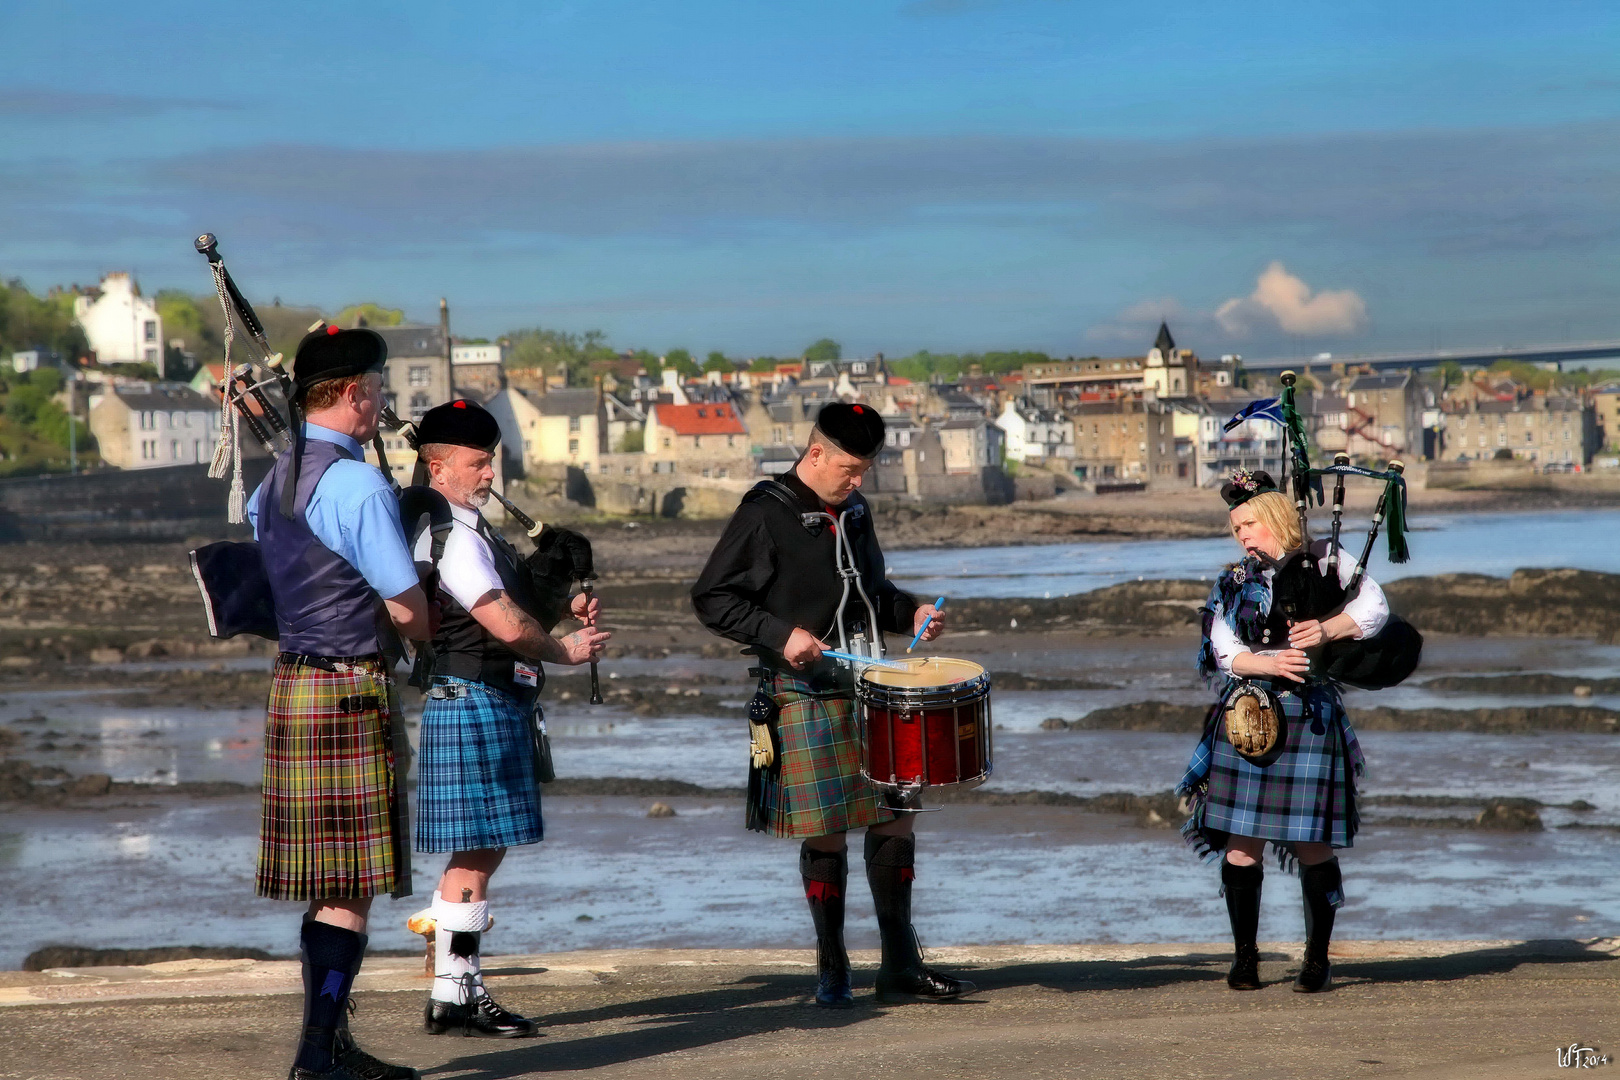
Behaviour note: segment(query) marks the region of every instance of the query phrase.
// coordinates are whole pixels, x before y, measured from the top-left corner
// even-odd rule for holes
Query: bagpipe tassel
[[[232,410],[230,420],[230,456],[232,460],[232,474],[228,502],[228,523],[233,524],[240,524],[246,521],[245,506],[246,497],[243,464],[243,457],[240,444],[240,419],[236,412]]]
[[[1406,485],[1403,477],[1397,474],[1387,480],[1385,496],[1389,562],[1393,564],[1406,563],[1410,557],[1406,534],[1407,530],[1406,515]]]

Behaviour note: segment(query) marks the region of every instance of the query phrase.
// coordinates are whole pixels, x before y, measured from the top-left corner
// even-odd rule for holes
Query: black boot
[[[334,1055],[339,1066],[358,1080],[420,1080],[420,1074],[416,1069],[384,1062],[360,1048],[351,1033],[347,1016],[337,1030],[334,1043]],[[351,1017],[358,1010],[351,996],[347,1011]]]
[[[474,974],[468,973],[462,981],[462,1003],[443,1001],[430,997],[424,1010],[424,1029],[429,1035],[458,1030],[464,1036],[499,1038],[515,1038],[535,1035],[539,1029],[533,1021],[513,1013],[496,1003]],[[481,934],[465,931],[453,931],[449,946],[452,955],[469,958],[478,952]]]
[[[845,894],[847,883],[847,851],[827,852],[813,848],[806,842],[801,846],[800,869],[807,899],[817,934],[818,984],[816,994],[816,1005],[827,1008],[844,1009],[854,1005],[851,989],[850,966],[844,942]]]
[[[947,976],[924,965],[911,919],[911,891],[914,878],[914,842],[913,837],[879,834],[868,831],[865,837],[865,861],[881,936],[882,960],[876,979],[876,995],[879,1002],[952,999],[973,992],[976,988],[973,983]]]
[[[1228,986],[1234,990],[1256,990],[1262,987],[1258,972],[1259,954],[1257,944],[1257,932],[1264,872],[1261,865],[1239,866],[1223,858],[1221,876],[1235,947],[1235,958],[1228,975]]]
[[[1331,966],[1328,959],[1328,951],[1335,919],[1336,907],[1343,902],[1342,877],[1337,857],[1319,863],[1300,867],[1300,873],[1306,933],[1306,945],[1303,963],[1294,985],[1295,992],[1315,993],[1327,990],[1331,987]]]

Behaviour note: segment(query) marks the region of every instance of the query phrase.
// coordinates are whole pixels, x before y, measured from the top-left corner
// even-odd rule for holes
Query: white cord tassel
[[[230,418],[231,424],[231,447],[234,464],[228,502],[228,523],[239,524],[246,520],[245,507],[246,495],[243,468],[243,458],[240,442],[240,417],[236,411],[232,409]]]

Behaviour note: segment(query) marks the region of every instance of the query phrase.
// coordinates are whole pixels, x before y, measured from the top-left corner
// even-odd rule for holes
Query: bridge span
[[[1589,360],[1620,359],[1620,340],[1613,341],[1487,349],[1440,350],[1408,353],[1359,356],[1343,355],[1243,360],[1243,368],[1253,371],[1278,371],[1286,369],[1326,368],[1332,365],[1366,366],[1378,371],[1433,368],[1450,361],[1467,366],[1483,367],[1502,359],[1541,363],[1563,363]]]

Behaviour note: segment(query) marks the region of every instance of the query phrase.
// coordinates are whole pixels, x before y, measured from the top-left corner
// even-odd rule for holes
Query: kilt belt
[[[826,835],[886,822],[894,817],[878,790],[860,774],[860,735],[855,702],[850,694],[817,693],[808,682],[777,671],[764,681],[780,712],[776,721],[779,769],[760,773],[763,831],[771,835],[798,838]]]
[[[404,785],[412,754],[397,693],[380,657],[324,658],[283,653],[276,658],[267,710],[256,893],[270,898],[292,900],[364,898],[386,892],[400,898],[411,894],[409,808]]]

